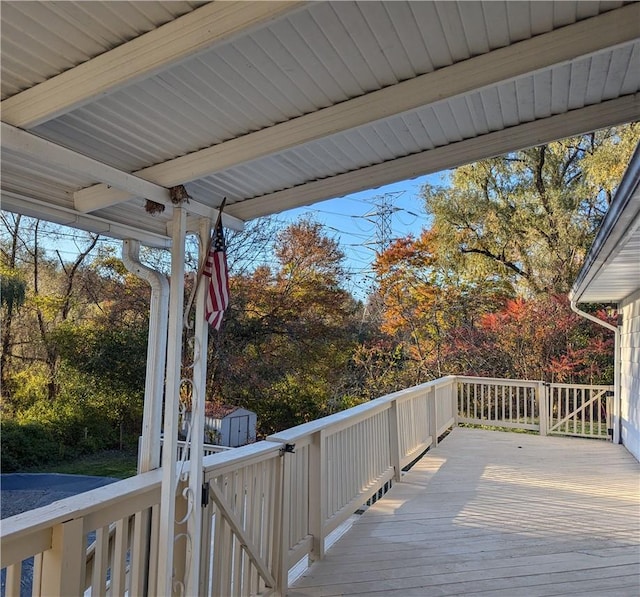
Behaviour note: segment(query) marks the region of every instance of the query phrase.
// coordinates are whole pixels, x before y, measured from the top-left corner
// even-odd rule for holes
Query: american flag
[[[203,276],[209,279],[205,307],[205,317],[207,321],[215,330],[219,330],[222,322],[224,313],[229,303],[229,283],[227,262],[225,250],[225,242],[222,224],[219,218],[214,231],[214,234],[203,270]]]

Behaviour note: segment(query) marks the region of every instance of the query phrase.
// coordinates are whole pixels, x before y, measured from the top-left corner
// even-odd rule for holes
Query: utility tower
[[[360,217],[375,226],[375,231],[373,239],[364,243],[365,246],[374,250],[376,257],[382,254],[390,245],[393,239],[392,224],[392,214],[401,210],[393,204],[405,191],[380,194],[366,201],[374,206],[370,211]],[[360,327],[361,331],[366,320],[376,321],[380,320],[384,298],[379,294],[379,278],[375,276],[370,288],[368,300],[364,308]]]
[[[375,226],[375,232],[374,239],[364,244],[373,247],[376,255],[380,255],[390,246],[392,239],[392,214],[401,210],[393,204],[405,191],[399,191],[376,196],[366,201],[373,205],[373,209],[368,212],[361,217],[371,223]]]

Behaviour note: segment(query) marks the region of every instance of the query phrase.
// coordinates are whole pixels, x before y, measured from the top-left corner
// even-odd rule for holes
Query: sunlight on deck
[[[436,449],[426,455],[383,499],[374,504],[330,550],[322,562],[315,563],[290,591],[291,596],[332,595],[395,595],[399,596],[484,595],[524,596],[561,595],[636,595],[640,593],[640,466],[623,447],[603,441],[539,436],[456,428]]]

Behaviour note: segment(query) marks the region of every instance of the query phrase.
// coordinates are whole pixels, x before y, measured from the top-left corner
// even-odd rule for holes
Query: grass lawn
[[[137,461],[136,454],[131,452],[112,450],[84,456],[72,461],[38,467],[34,467],[24,471],[30,473],[57,473],[112,477],[124,479],[136,475]]]

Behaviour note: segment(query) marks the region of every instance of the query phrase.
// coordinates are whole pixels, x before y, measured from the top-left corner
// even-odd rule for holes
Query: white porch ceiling
[[[49,220],[59,207],[61,219],[74,215],[118,237],[126,223],[126,233],[152,244],[168,244],[167,225],[172,209],[154,217],[144,211],[139,189],[145,180],[164,187],[186,184],[194,214],[207,213],[227,196],[227,213],[245,220],[466,163],[477,159],[640,118],[640,4],[619,2],[214,2],[119,2],[81,2],[73,3],[3,1],[2,16],[2,121],[104,164],[94,172],[63,169],[2,144],[2,208],[25,212],[46,204]],[[118,186],[113,181],[113,168],[133,175]]]

